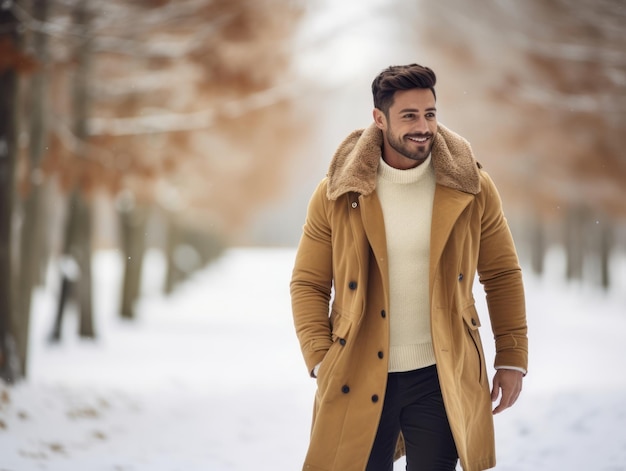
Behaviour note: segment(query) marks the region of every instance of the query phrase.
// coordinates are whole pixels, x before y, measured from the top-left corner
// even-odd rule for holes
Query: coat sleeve
[[[328,216],[328,200],[326,196],[326,180],[323,180],[315,191],[309,203],[306,219],[296,255],[290,286],[293,318],[296,332],[307,368],[310,374],[316,364],[321,362],[332,343],[329,315],[329,303],[331,298],[332,280],[332,230]]]
[[[528,370],[528,345],[524,290],[521,271],[511,232],[503,213],[501,199],[493,182],[485,172],[482,172],[481,187],[484,194],[484,205],[481,224],[481,236],[478,263],[478,271],[479,279],[485,290],[491,325],[495,340],[495,366],[510,366]]]

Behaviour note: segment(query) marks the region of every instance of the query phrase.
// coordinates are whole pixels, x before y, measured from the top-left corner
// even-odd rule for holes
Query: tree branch
[[[173,113],[145,116],[140,116],[124,118],[91,118],[89,122],[90,136],[100,135],[122,136],[202,130],[213,127],[219,117],[234,118],[242,116],[246,113],[272,106],[295,97],[300,89],[293,84],[285,84],[251,94],[239,100],[232,100],[214,108],[191,113]]]

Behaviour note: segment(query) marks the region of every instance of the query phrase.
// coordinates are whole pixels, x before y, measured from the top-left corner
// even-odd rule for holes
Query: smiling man
[[[527,367],[528,345],[523,283],[514,245],[494,183],[474,158],[469,142],[437,122],[434,71],[424,66],[413,64],[386,68],[371,84],[374,99],[373,124],[346,137],[333,158],[328,173],[311,198],[291,280],[291,292],[294,323],[309,375],[318,379],[311,438],[303,469],[311,471],[392,471],[394,459],[406,453],[407,470],[453,471],[459,459],[465,471],[478,471],[495,466],[493,415],[513,405],[519,396]],[[489,318],[495,340],[495,374],[490,391],[472,288],[476,273],[486,292]]]

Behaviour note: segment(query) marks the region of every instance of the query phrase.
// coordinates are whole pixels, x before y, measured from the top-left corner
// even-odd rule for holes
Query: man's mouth
[[[427,142],[430,138],[430,136],[407,136],[407,138],[413,142],[420,144],[423,144]]]

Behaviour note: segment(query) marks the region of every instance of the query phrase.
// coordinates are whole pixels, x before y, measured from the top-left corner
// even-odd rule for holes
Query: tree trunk
[[[43,153],[46,130],[45,121],[46,105],[46,95],[45,91],[46,83],[45,68],[47,60],[46,37],[43,33],[36,31],[33,35],[33,45],[41,67],[32,75],[31,100],[29,108],[30,126],[29,167],[29,191],[24,197],[22,202],[23,214],[23,221],[21,231],[21,248],[18,295],[19,323],[17,327],[17,343],[23,374],[27,377],[28,351],[28,336],[31,313],[31,301],[33,289],[38,282],[39,276],[42,237],[41,233],[42,207],[41,169],[40,164]],[[47,14],[47,0],[33,0],[33,17],[42,22],[46,22]]]
[[[77,237],[75,241],[75,252],[81,275],[78,281],[77,288],[80,315],[79,324],[79,336],[84,337],[95,337],[92,300],[92,279],[91,258],[92,254],[91,211],[85,196],[86,189],[80,181],[79,191],[76,193],[75,208],[77,219]],[[88,137],[87,123],[89,116],[90,100],[89,87],[93,39],[91,24],[90,0],[82,0],[76,5],[75,16],[75,24],[82,28],[82,38],[77,52],[78,64],[75,77],[74,96],[73,100],[75,120],[75,133],[79,146],[78,159],[86,159],[86,141]]]
[[[11,256],[12,240],[12,221],[15,181],[15,163],[17,156],[16,111],[17,107],[16,98],[18,89],[17,72],[10,66],[0,70],[0,254],[0,377],[7,382],[13,382],[19,378],[21,374],[19,367],[21,361],[16,350],[13,320],[15,307],[12,292],[13,273]],[[5,41],[17,48],[17,34],[18,22],[9,8],[0,8],[0,39]]]
[[[125,266],[122,295],[121,312],[121,317],[131,319],[135,318],[135,312],[134,307],[140,293],[143,260],[146,247],[146,240],[145,236],[148,211],[145,207],[141,206],[133,205],[133,207],[125,208],[120,211],[120,215]]]
[[[95,332],[93,316],[92,275],[91,259],[92,255],[91,242],[91,213],[90,208],[85,200],[81,195],[77,195],[78,232],[77,236],[75,254],[80,270],[81,275],[76,286],[77,290],[78,302],[80,315],[79,320],[79,336],[93,338],[95,337]]]
[[[541,220],[535,217],[530,225],[529,231],[530,233],[530,243],[531,267],[533,272],[538,275],[542,275],[544,270],[544,258],[546,249],[545,234],[545,230]]]
[[[79,180],[71,194],[69,203],[64,252],[79,267],[79,277],[69,291],[75,294],[78,303],[79,319],[79,335],[83,337],[95,337],[92,302],[91,247],[91,212],[85,194],[84,181]],[[79,44],[76,51],[77,55],[77,64],[74,78],[73,95],[74,133],[77,145],[76,150],[77,165],[86,155],[86,147],[85,143],[88,136],[87,122],[89,115],[89,77],[93,38],[91,34],[90,26],[91,14],[89,10],[89,0],[81,0],[76,6],[74,13],[75,26],[83,31],[77,38]],[[57,312],[58,325],[60,326],[66,300],[61,295]],[[62,283],[68,283],[72,280],[64,274]]]
[[[68,206],[68,217],[66,223],[63,250],[63,255],[60,262],[61,282],[61,288],[58,303],[54,328],[50,340],[57,341],[61,339],[63,319],[66,305],[72,298],[76,301],[80,318],[79,327],[79,333],[83,331],[83,317],[92,315],[92,310],[90,297],[91,293],[90,259],[91,253],[89,241],[90,237],[90,212],[83,199],[76,189],[70,196]],[[93,337],[93,323],[86,319],[85,332],[87,337]],[[86,328],[91,323],[91,333]],[[84,237],[88,238],[86,243]]]
[[[64,309],[70,297],[71,284],[70,278],[63,273],[61,279],[61,287],[55,320],[52,333],[51,332],[50,340],[54,342],[60,341],[62,334],[62,321],[63,317]]]
[[[600,286],[606,290],[610,289],[610,257],[613,241],[613,236],[612,225],[609,219],[605,218],[606,222],[601,225],[600,230],[598,249],[600,277]]]
[[[167,213],[167,219],[166,260],[167,264],[166,271],[166,277],[164,287],[165,294],[170,294],[173,292],[175,285],[179,282],[181,277],[178,268],[176,261],[176,250],[180,241],[180,230],[176,221],[172,214]]]
[[[583,274],[584,242],[584,209],[578,205],[569,209],[566,220],[565,237],[566,263],[566,276],[567,280],[582,280]]]

